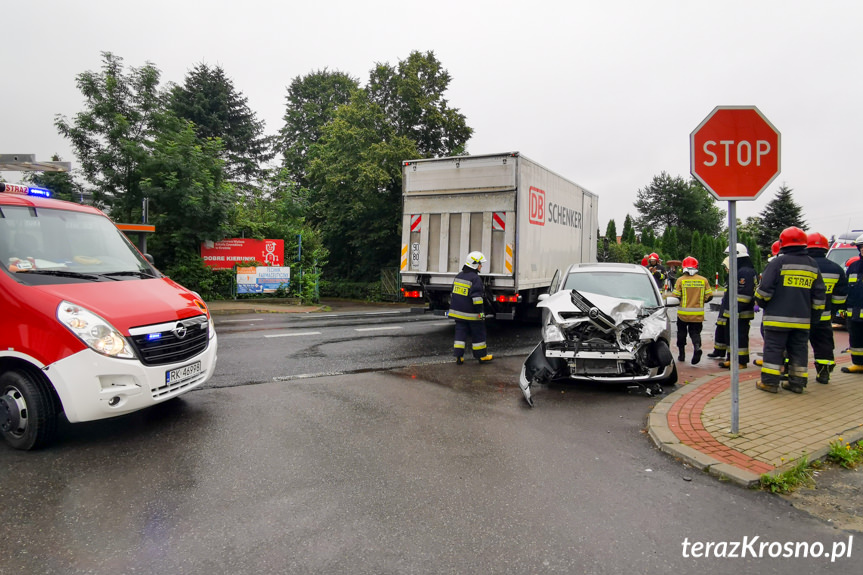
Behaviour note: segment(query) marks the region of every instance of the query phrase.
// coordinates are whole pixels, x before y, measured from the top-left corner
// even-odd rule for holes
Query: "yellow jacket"
[[[704,305],[712,299],[712,292],[709,281],[702,276],[697,274],[693,275],[683,274],[676,281],[671,295],[681,300],[680,306],[677,310],[677,316],[679,320],[686,322],[704,322]]]

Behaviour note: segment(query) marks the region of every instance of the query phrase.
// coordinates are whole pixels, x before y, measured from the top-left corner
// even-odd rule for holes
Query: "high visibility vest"
[[[705,278],[697,274],[691,276],[684,273],[676,282],[671,295],[681,300],[680,307],[677,308],[677,316],[681,321],[688,322],[704,322],[704,307],[707,301],[712,297],[712,293],[709,281]]]

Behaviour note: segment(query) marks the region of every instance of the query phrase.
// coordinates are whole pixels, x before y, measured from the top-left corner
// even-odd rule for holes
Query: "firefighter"
[[[649,254],[647,264],[648,269],[653,276],[660,290],[663,290],[666,277],[666,269],[661,264],[661,260],[656,252]]]
[[[771,250],[771,256],[767,258],[768,263],[774,259],[779,255],[779,251],[781,246],[779,240],[772,243]],[[760,367],[764,364],[762,359],[753,359],[753,364]],[[764,331],[764,327],[762,322],[759,327],[761,336],[763,341]],[[757,313],[759,309],[756,303],[755,310]],[[759,275],[759,285],[761,280]]]
[[[762,281],[754,294],[763,312],[764,338],[764,353],[760,379],[756,384],[757,389],[777,394],[780,383],[784,389],[800,394],[808,383],[807,363],[808,359],[807,344],[812,313],[824,311],[826,303],[826,288],[817,264],[806,252],[807,236],[803,230],[794,226],[784,229],[780,236],[780,256],[769,262],[762,274]],[[788,359],[788,381],[782,381],[781,369],[785,354]]]
[[[757,276],[745,245],[737,243],[735,248],[737,256],[737,279],[733,284],[730,277],[726,291],[721,302],[719,315],[717,319],[714,340],[714,351],[707,357],[725,359],[719,363],[719,368],[730,369],[731,364],[730,349],[730,316],[729,305],[731,289],[736,289],[737,297],[738,333],[738,362],[740,370],[748,367],[750,357],[749,350],[749,334],[750,324],[754,317],[754,298]],[[728,256],[722,263],[728,269]],[[727,247],[725,253],[730,253]]]
[[[493,356],[487,352],[484,306],[484,287],[479,275],[482,265],[488,261],[480,251],[474,251],[469,254],[461,272],[455,277],[451,297],[449,316],[455,320],[454,353],[458,365],[464,364],[464,356],[467,337],[470,335],[474,357],[482,363],[492,362]]]
[[[691,362],[694,365],[699,363],[702,355],[702,346],[701,335],[704,319],[704,307],[712,298],[712,292],[708,279],[698,274],[698,262],[694,257],[688,256],[682,261],[683,273],[676,281],[671,295],[678,298],[682,301],[677,309],[677,345],[679,350],[678,361],[685,361],[685,349],[687,333],[692,342],[694,350]]]
[[[816,262],[826,287],[826,296],[825,309],[812,315],[809,335],[809,339],[814,355],[816,371],[816,382],[828,385],[831,373],[835,367],[834,352],[834,341],[832,323],[834,309],[844,308],[847,295],[847,281],[843,267],[827,258],[826,254],[830,244],[825,236],[819,233],[809,233],[807,237],[807,252]]]
[[[861,257],[852,262],[847,269],[848,292],[845,316],[847,329],[849,334],[849,341],[852,363],[851,367],[843,366],[840,371],[847,373],[863,373],[863,234],[855,239],[855,244],[861,253]]]

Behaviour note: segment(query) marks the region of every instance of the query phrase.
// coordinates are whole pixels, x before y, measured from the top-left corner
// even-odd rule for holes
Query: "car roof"
[[[578,263],[572,264],[566,269],[565,274],[573,273],[606,272],[623,272],[649,274],[648,270],[643,266],[636,264],[613,262],[592,262],[590,263]]]

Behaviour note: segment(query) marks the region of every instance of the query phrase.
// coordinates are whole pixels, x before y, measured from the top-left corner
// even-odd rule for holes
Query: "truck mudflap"
[[[534,404],[531,395],[530,386],[534,384],[540,384],[547,383],[555,378],[561,369],[566,367],[565,361],[557,358],[551,359],[546,356],[544,342],[539,342],[523,364],[519,380],[519,385],[527,403],[532,407]]]

